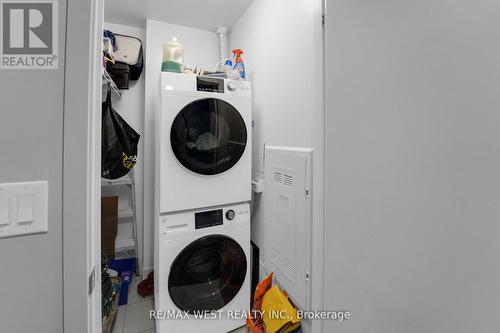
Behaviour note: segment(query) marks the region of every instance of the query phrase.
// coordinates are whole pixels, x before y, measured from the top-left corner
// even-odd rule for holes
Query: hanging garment
[[[135,166],[137,159],[138,143],[141,136],[132,128],[126,122],[113,108],[111,102],[111,91],[108,89],[106,101],[102,103],[102,177],[109,179],[116,179],[125,175]]]

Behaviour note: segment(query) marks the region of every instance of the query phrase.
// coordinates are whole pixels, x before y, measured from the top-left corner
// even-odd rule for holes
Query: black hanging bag
[[[137,160],[138,144],[140,136],[133,128],[129,126],[126,122],[113,108],[111,104],[111,91],[108,89],[106,101],[102,103],[102,177],[109,179],[117,179],[127,174],[135,165]]]
[[[113,80],[119,89],[124,90],[129,90],[130,72],[130,66],[125,63],[116,61],[115,63],[107,63],[107,70]]]

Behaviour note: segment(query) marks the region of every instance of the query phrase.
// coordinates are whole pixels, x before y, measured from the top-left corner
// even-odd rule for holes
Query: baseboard
[[[261,281],[269,274],[263,262],[261,261],[259,261],[259,280]]]
[[[154,269],[153,267],[149,267],[147,268],[143,267],[142,270],[143,276],[146,277],[149,273],[153,271]]]

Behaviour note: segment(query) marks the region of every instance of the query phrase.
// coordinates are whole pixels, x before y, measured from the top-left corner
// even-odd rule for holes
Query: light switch
[[[34,222],[35,199],[34,195],[23,195],[18,197],[18,201],[17,222],[20,223],[29,223]]]
[[[46,233],[48,232],[48,181],[34,181],[32,182],[4,183],[0,185],[0,238]]]
[[[0,227],[2,226],[9,225],[10,223],[10,197],[6,196],[0,196]]]

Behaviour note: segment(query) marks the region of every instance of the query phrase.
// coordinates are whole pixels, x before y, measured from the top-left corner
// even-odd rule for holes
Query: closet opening
[[[221,1],[226,9],[201,1],[183,2],[152,0],[146,5],[132,1],[106,0],[100,37],[102,41],[100,76],[102,92],[101,175],[100,265],[101,273],[102,332],[192,332],[200,324],[193,320],[185,321],[159,320],[155,310],[169,309],[189,312],[221,310],[232,306],[236,310],[250,310],[251,279],[258,280],[251,268],[256,266],[250,250],[251,157],[252,153],[251,85],[237,69],[224,72],[225,61],[231,58],[229,32],[253,1]],[[208,332],[244,332],[244,318],[238,320],[224,319],[207,321],[204,328]],[[182,241],[174,239],[176,234],[184,235]]]

